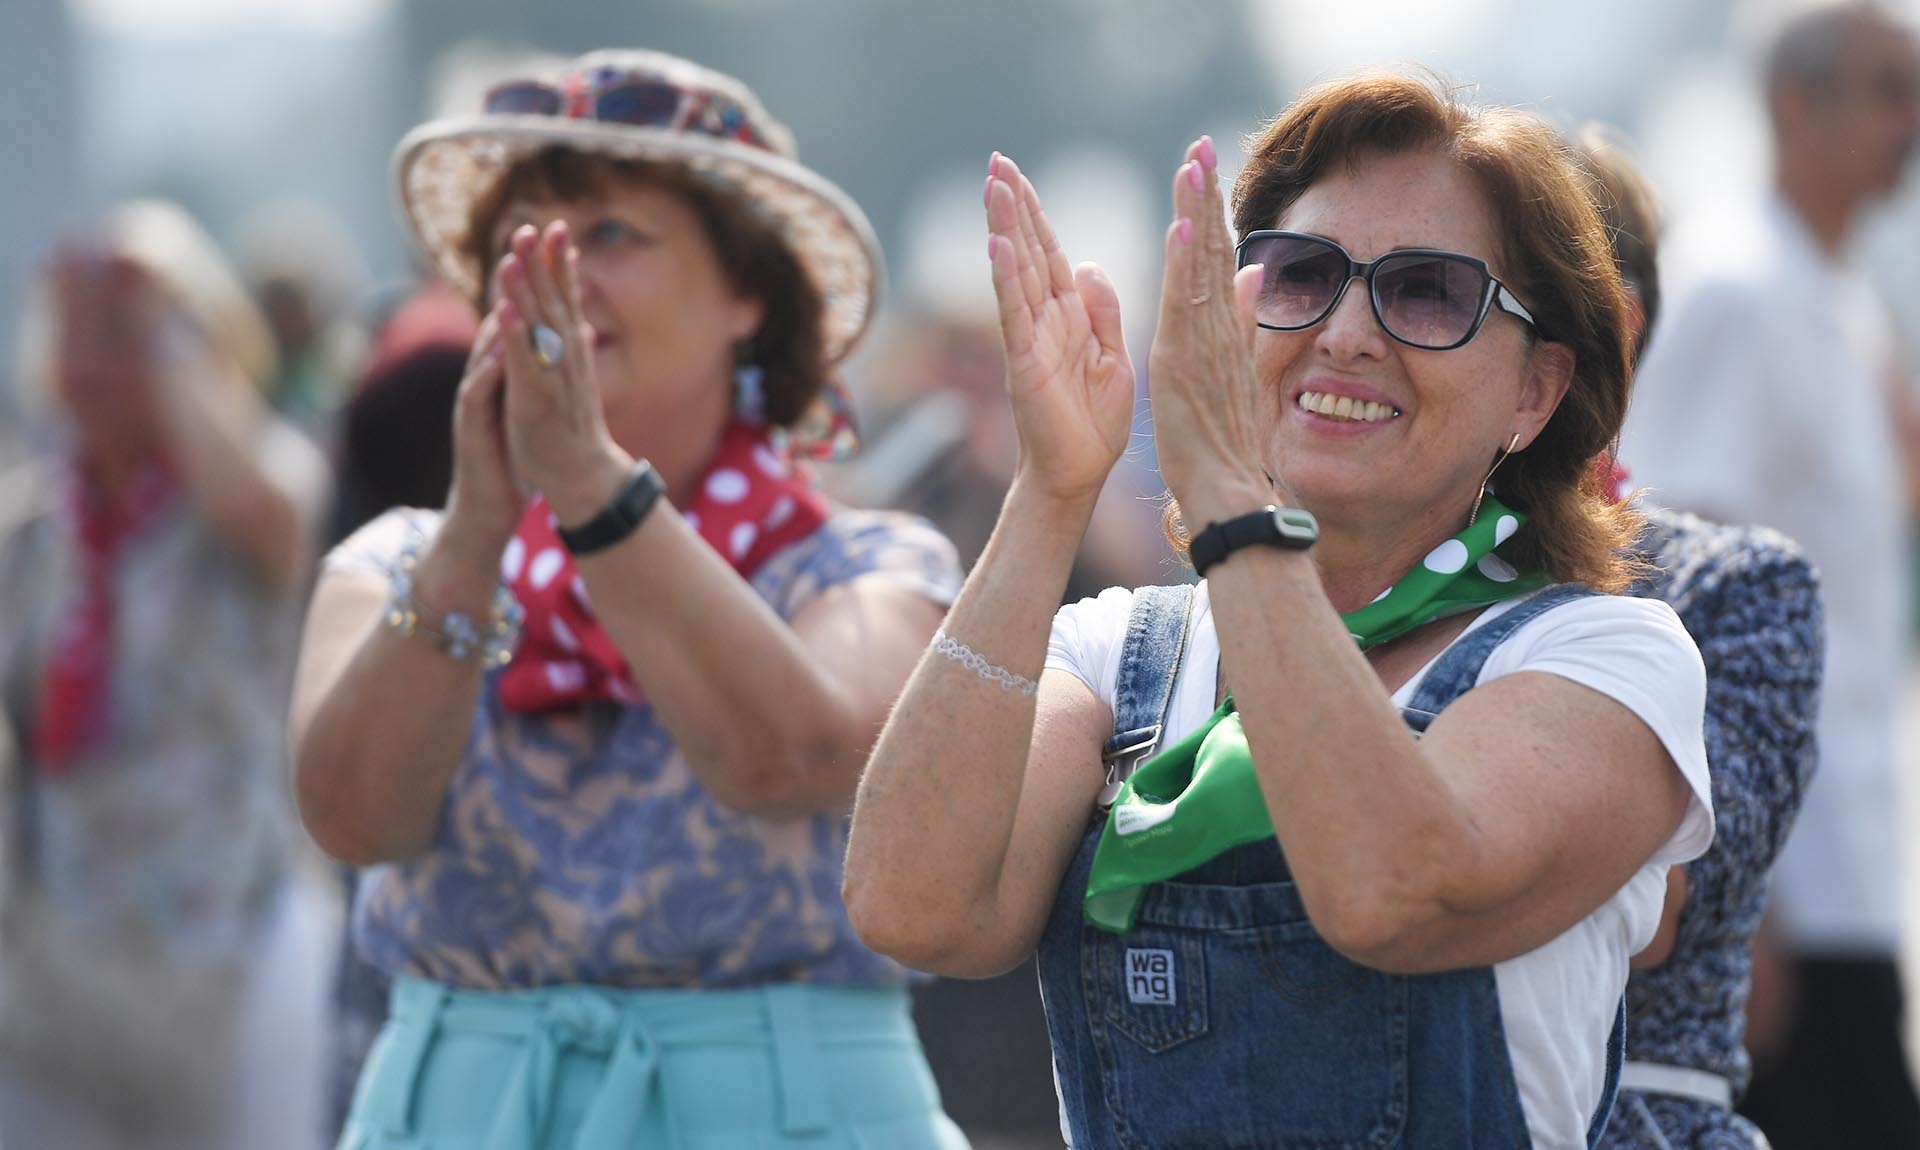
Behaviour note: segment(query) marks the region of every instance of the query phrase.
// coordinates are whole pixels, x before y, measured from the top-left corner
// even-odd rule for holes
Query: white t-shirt
[[[1900,938],[1897,722],[1908,654],[1910,573],[1905,484],[1889,401],[1895,366],[1890,321],[1865,280],[1825,256],[1792,208],[1777,200],[1714,214],[1678,231],[1664,261],[1667,299],[1636,377],[1620,455],[1633,484],[1652,487],[1651,500],[1731,523],[1768,525],[1797,540],[1819,570],[1824,590],[1826,651],[1818,724],[1819,764],[1773,878],[1773,905],[1783,934],[1797,952],[1891,957]]]
[[[1665,746],[1692,790],[1687,812],[1675,833],[1619,892],[1573,928],[1534,951],[1494,966],[1511,1063],[1534,1145],[1541,1150],[1584,1150],[1587,1126],[1604,1090],[1606,1046],[1628,975],[1628,959],[1650,942],[1659,924],[1669,867],[1704,855],[1712,841],[1714,826],[1703,736],[1705,673],[1697,648],[1671,609],[1664,602],[1617,596],[1590,596],[1548,610],[1520,627],[1488,656],[1477,683],[1523,671],[1551,671],[1619,701],[1644,721]],[[1061,609],[1053,622],[1046,668],[1072,673],[1112,708],[1133,591],[1119,587]],[[1220,649],[1204,582],[1198,589],[1188,651],[1176,681],[1161,747],[1170,745],[1202,724],[1214,710]],[[1391,697],[1396,705],[1408,705],[1431,666],[1431,662]],[[1467,635],[1524,599],[1489,607],[1462,634]]]

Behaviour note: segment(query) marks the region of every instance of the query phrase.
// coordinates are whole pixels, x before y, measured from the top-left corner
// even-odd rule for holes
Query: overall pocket
[[[1119,1142],[1132,1150],[1379,1150],[1399,1143],[1407,1113],[1408,988],[1406,980],[1355,964],[1324,944],[1307,920],[1291,881],[1235,886],[1164,883],[1150,889],[1133,930],[1123,937],[1088,928],[1085,940],[1087,1010],[1103,1093]]]

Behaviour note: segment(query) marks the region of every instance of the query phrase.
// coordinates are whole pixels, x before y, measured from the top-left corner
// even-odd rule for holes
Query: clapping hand
[[[1019,442],[1018,476],[1054,499],[1091,504],[1128,443],[1134,404],[1134,373],[1124,344],[1118,295],[1103,270],[1091,263],[1072,269],[1043,211],[1036,190],[1013,161],[995,152],[989,168],[985,197],[990,234],[988,247],[1008,364],[1007,384]]]
[[[1212,141],[1204,137],[1190,146],[1173,182],[1175,220],[1168,230],[1159,320],[1149,361],[1149,388],[1154,416],[1156,447],[1163,478],[1195,528],[1210,520],[1247,512],[1277,500],[1263,471],[1259,394],[1253,366],[1254,304],[1263,271],[1257,264],[1236,273]]]

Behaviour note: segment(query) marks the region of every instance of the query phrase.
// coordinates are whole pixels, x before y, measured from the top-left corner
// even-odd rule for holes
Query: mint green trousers
[[[901,989],[783,985],[741,990],[622,990],[574,986],[507,992],[470,991],[405,977],[394,986],[390,1019],[371,1051],[338,1150],[968,1150],[965,1138],[943,1112]]]

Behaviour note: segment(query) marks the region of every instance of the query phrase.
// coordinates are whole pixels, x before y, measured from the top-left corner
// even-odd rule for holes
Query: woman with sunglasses
[[[848,801],[870,741],[959,581],[952,548],[920,520],[829,507],[795,453],[848,447],[852,430],[830,405],[833,367],[867,326],[880,260],[866,220],[838,189],[794,161],[790,138],[738,81],[654,52],[602,52],[572,62],[557,79],[496,88],[482,117],[425,125],[402,142],[395,167],[409,221],[426,255],[485,312],[455,407],[453,481],[445,513],[397,512],[377,519],[333,552],[315,593],[294,703],[298,800],[310,831],[325,851],[364,868],[352,925],[361,953],[395,979],[390,1017],[369,1058],[340,1142],[348,1147],[740,1148],[792,1145],[964,1147],[940,1106],[909,1017],[903,968],[857,941],[838,897]]]
[[[1126,445],[1133,390],[1113,287],[1096,267],[1069,268],[1029,182],[997,155],[986,186],[989,241],[1023,461],[994,536],[889,721],[861,782],[847,867],[847,904],[862,938],[914,967],[965,977],[1001,971],[1037,948],[1065,1124],[1075,1150],[1240,1146],[1581,1147],[1597,1138],[1615,1087],[1627,961],[1656,931],[1668,866],[1700,855],[1713,835],[1702,740],[1702,662],[1668,606],[1622,596],[1635,513],[1605,500],[1592,462],[1615,435],[1627,400],[1626,307],[1602,230],[1557,132],[1521,112],[1469,108],[1423,79],[1382,74],[1317,87],[1257,134],[1234,194],[1240,269],[1226,231],[1211,141],[1194,143],[1178,171],[1150,380],[1158,453],[1200,587],[1118,589],[1054,613],[1052,605],[1101,480]]]

